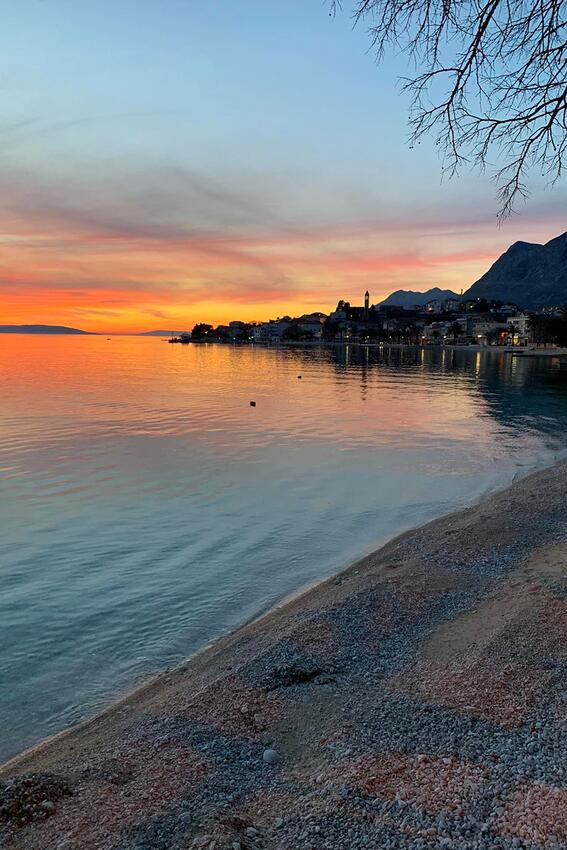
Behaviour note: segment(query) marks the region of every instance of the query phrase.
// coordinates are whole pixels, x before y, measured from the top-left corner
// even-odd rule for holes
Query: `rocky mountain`
[[[458,298],[459,296],[451,290],[441,290],[438,286],[423,292],[407,290],[398,290],[394,292],[381,302],[378,306],[395,306],[409,308],[416,306],[423,306],[429,301],[435,299],[445,300],[451,298]]]
[[[467,298],[483,298],[513,302],[525,309],[538,309],[548,306],[559,306],[567,303],[567,232],[542,245],[518,241],[509,247],[482,277],[470,287],[466,294]]]
[[[0,333],[38,334],[53,335],[94,335],[90,332],[70,327],[51,325],[25,325],[0,325]]]

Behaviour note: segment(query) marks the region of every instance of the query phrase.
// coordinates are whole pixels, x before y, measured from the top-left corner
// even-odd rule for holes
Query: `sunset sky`
[[[367,287],[375,303],[395,288],[468,287],[514,240],[544,241],[566,230],[566,183],[547,191],[539,181],[529,204],[501,228],[497,227],[493,184],[477,174],[442,182],[433,143],[410,149],[407,143],[407,101],[397,88],[397,77],[409,73],[403,59],[393,56],[376,68],[364,29],[353,29],[348,1],[342,14],[332,19],[323,0],[245,0],[22,0],[3,4],[1,59],[2,109],[0,132],[0,323],[60,323],[97,331],[135,331],[162,328],[182,329],[200,321],[251,320],[332,308],[340,296],[359,304]]]

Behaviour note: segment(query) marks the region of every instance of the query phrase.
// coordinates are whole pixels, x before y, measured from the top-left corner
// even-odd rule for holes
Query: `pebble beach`
[[[351,850],[358,848],[557,850],[567,845],[567,465],[562,461],[469,508],[402,535],[341,573],[216,642],[181,666],[160,676],[95,718],[19,756],[0,769],[0,846],[6,850]]]

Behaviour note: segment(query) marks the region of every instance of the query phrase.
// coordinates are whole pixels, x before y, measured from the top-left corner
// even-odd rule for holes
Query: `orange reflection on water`
[[[169,417],[177,418],[177,427],[182,428],[183,412],[192,412],[213,422],[223,418],[231,429],[278,429],[281,423],[294,422],[316,439],[318,433],[341,440],[356,438],[374,440],[381,434],[454,432],[457,437],[471,420],[483,413],[483,402],[469,373],[451,372],[452,352],[392,351],[380,354],[376,348],[361,349],[351,346],[321,352],[212,345],[175,346],[157,338],[89,336],[28,336],[0,334],[0,379],[4,388],[3,403],[12,417],[43,417],[64,412],[67,417],[127,423],[128,427],[143,427],[143,419],[135,423],[136,410],[144,418],[161,417],[165,434],[172,426]],[[489,418],[484,424],[485,438],[491,439],[492,430]],[[438,356],[445,375],[430,368]],[[481,354],[476,354],[474,374],[479,375]],[[251,399],[258,401],[253,414],[248,408]],[[316,374],[316,387],[309,381]],[[513,367],[509,358],[502,363]]]

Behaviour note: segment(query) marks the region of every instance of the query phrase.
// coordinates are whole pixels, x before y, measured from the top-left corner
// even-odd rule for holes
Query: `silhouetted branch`
[[[444,169],[452,175],[464,163],[491,169],[498,191],[500,218],[510,215],[518,198],[529,196],[526,181],[528,171],[535,167],[553,183],[561,176],[567,144],[567,26],[564,0],[358,0],[354,20],[367,24],[378,61],[392,45],[408,53],[417,67],[425,69],[404,83],[404,90],[411,95],[410,121],[413,143],[432,132],[444,154]],[[331,0],[332,13],[341,7],[339,0]]]

